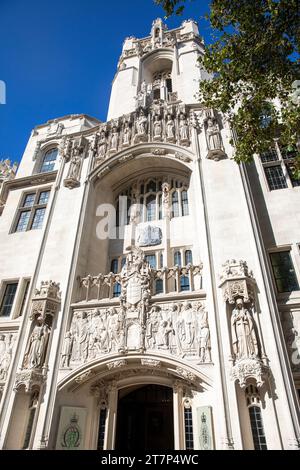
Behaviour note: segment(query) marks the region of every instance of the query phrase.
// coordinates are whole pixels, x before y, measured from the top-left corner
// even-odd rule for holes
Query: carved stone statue
[[[208,149],[211,150],[220,150],[222,149],[222,145],[220,131],[218,125],[213,118],[208,118],[207,121],[207,128],[206,133],[207,131],[207,137]]]
[[[28,369],[39,368],[43,366],[44,364],[50,331],[50,329],[45,321],[42,317],[38,317],[35,325],[32,331],[27,347],[24,360],[23,367]]]
[[[211,354],[210,333],[208,321],[208,315],[207,311],[203,310],[199,312],[200,317],[199,320],[199,339],[198,337],[199,345],[199,352],[200,362],[204,362],[208,361],[209,363],[211,360]]]
[[[126,121],[124,126],[123,133],[123,146],[129,146],[130,144],[130,137],[131,133],[128,121]]]
[[[170,202],[170,184],[166,182],[165,181],[162,185],[162,197],[163,209],[164,217],[170,217],[171,213]]]
[[[140,135],[145,135],[146,133],[147,118],[145,115],[144,111],[141,109],[139,116],[136,123],[137,127],[137,133]]]
[[[74,339],[70,331],[68,331],[65,336],[64,343],[62,351],[62,354],[61,367],[69,367],[70,363],[71,356],[72,352],[73,344]]]
[[[187,122],[184,115],[182,114],[180,115],[179,128],[180,140],[181,142],[185,142],[189,140],[189,130]]]
[[[107,143],[106,139],[105,132],[103,129],[100,133],[98,144],[98,158],[104,158],[106,154]]]
[[[6,380],[8,371],[11,361],[12,356],[13,340],[14,339],[12,334],[8,334],[4,335],[0,335],[0,380]]]
[[[117,150],[118,146],[118,132],[116,127],[114,126],[112,130],[111,141],[111,150]]]
[[[160,120],[158,115],[155,115],[153,126],[153,136],[154,140],[160,140],[162,135],[162,125],[161,120]]]
[[[250,313],[244,306],[243,299],[239,298],[236,301],[236,305],[232,313],[231,320],[232,342],[233,351],[236,359],[258,357],[258,343],[256,334],[254,321]]]
[[[171,115],[169,114],[168,113],[166,127],[167,140],[174,140],[175,136],[175,131],[174,120],[173,120]]]
[[[74,148],[73,156],[72,157],[70,162],[70,166],[69,170],[68,177],[69,178],[76,180],[78,180],[79,176],[80,169],[81,165],[81,158],[79,155],[79,150],[78,148]]]

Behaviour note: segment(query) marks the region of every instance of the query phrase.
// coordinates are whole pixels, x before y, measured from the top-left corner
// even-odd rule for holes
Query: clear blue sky
[[[0,104],[0,159],[7,158],[19,162],[33,127],[54,118],[70,114],[88,114],[102,120],[106,120],[111,85],[124,39],[128,36],[142,37],[149,35],[152,22],[155,18],[165,16],[162,8],[154,4],[152,0],[0,0],[0,79],[6,83],[6,105]],[[184,15],[165,21],[170,29],[179,26],[184,19],[193,18],[199,22],[201,36],[209,43],[209,31],[207,23],[199,18],[207,11],[208,0],[196,0],[187,5]]]

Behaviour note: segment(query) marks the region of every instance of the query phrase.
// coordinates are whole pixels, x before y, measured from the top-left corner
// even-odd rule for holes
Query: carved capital
[[[16,378],[14,388],[15,392],[19,390],[23,387],[25,387],[25,392],[28,393],[35,389],[40,389],[45,382],[47,377],[47,370],[44,368],[40,370],[33,369],[29,370],[26,369],[22,370],[16,374]]]
[[[246,262],[242,260],[238,261],[234,260],[227,260],[222,266],[223,270],[220,276],[221,283],[220,283],[219,287],[221,287],[223,291],[224,300],[230,304],[234,304],[236,298],[243,298],[244,302],[247,303],[254,299],[254,288],[256,284],[253,275],[252,271],[249,271],[248,267]]]
[[[249,379],[255,379],[257,387],[261,387],[265,382],[269,375],[270,371],[269,367],[263,364],[262,361],[257,358],[246,358],[244,359],[238,360],[232,368],[231,373],[231,378],[234,382],[237,380],[241,388],[245,388]]]

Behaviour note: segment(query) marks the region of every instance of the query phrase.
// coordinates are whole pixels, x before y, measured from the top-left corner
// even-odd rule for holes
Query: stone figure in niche
[[[77,147],[75,147],[73,153],[73,155],[70,162],[70,166],[68,176],[68,178],[70,178],[74,180],[78,180],[79,176],[80,169],[81,165],[81,158],[79,154],[79,148]]]
[[[207,121],[207,131],[206,129],[207,135],[208,149],[211,150],[220,150],[222,149],[222,145],[220,131],[218,125],[213,118],[208,118]]]
[[[188,141],[189,137],[189,131],[187,121],[185,118],[185,117],[182,113],[180,116],[179,128],[180,140],[183,141]]]
[[[208,312],[203,310],[199,312],[200,316],[199,321],[199,339],[198,337],[199,343],[199,352],[200,362],[211,362],[211,354],[210,333],[208,321]]]
[[[7,378],[7,374],[11,361],[12,355],[13,339],[13,335],[9,334],[5,335],[0,335],[0,380],[4,380]]]
[[[123,135],[123,146],[127,146],[130,145],[130,134],[131,134],[129,125],[128,121],[126,121],[124,126]]]
[[[153,126],[153,132],[154,140],[160,140],[160,139],[162,135],[162,125],[161,120],[160,120],[158,115],[155,115]]]
[[[111,141],[111,150],[117,150],[118,146],[118,132],[116,127],[114,126],[112,130]]]
[[[67,331],[64,339],[64,343],[62,351],[62,354],[61,367],[69,367],[70,363],[71,356],[72,352],[73,344],[74,339],[70,331]]]
[[[46,351],[49,337],[50,333],[50,329],[47,324],[41,316],[39,316],[36,321],[35,325],[30,336],[29,342],[26,350],[25,355],[23,367],[28,369],[39,368],[43,366],[45,359]]]
[[[106,139],[105,132],[103,129],[100,133],[98,144],[98,158],[104,158],[106,154],[106,148],[107,144]]]
[[[177,344],[178,349],[179,353],[184,355],[187,350],[191,350],[194,346],[196,335],[196,324],[195,313],[191,303],[185,302],[182,307],[179,314],[176,322]]]
[[[139,116],[137,120],[137,133],[140,135],[144,135],[146,134],[146,130],[147,118],[145,115],[144,111],[141,109]]]
[[[171,115],[169,114],[168,113],[166,127],[167,139],[169,140],[173,140],[175,136],[175,131],[174,120],[173,120]]]
[[[254,357],[258,357],[258,343],[256,334],[255,329],[254,321],[249,311],[244,307],[244,303],[242,298],[237,298],[235,307],[233,310],[231,318],[232,344],[234,354],[236,359],[250,358]]]

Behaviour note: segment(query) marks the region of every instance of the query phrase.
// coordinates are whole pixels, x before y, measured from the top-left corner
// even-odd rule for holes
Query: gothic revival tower
[[[211,79],[197,60],[205,51],[196,23],[192,19],[169,31],[160,19],[154,20],[150,35],[142,39],[126,38],[113,83],[107,122],[102,123],[86,115],[65,116],[34,128],[15,178],[6,161],[1,179],[0,256],[0,447],[6,449],[120,449],[130,451],[158,449],[295,449],[299,447],[299,406],[296,389],[300,386],[299,333],[300,329],[299,252],[299,188],[289,169],[294,156],[277,145],[247,168],[234,163],[231,130],[225,118],[214,110],[205,108],[196,100],[199,81]]]

